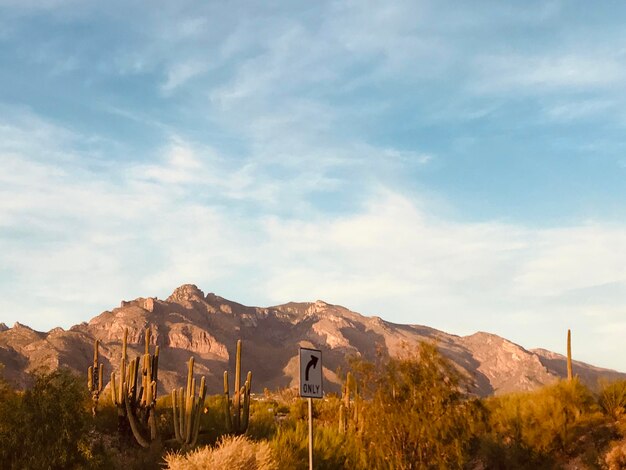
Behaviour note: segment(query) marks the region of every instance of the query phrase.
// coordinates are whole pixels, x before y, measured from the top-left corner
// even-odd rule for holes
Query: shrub
[[[271,439],[277,431],[277,429],[275,414],[276,405],[270,402],[252,401],[250,411],[250,420],[248,429],[246,433],[252,440]]]
[[[0,377],[0,468],[12,468],[13,462],[17,462],[20,456],[21,440],[22,437],[16,431],[21,424],[20,408],[21,402],[21,396],[16,392]]]
[[[598,401],[604,412],[615,419],[619,419],[623,415],[626,410],[626,381],[622,380],[606,384],[601,389]]]
[[[538,462],[548,465],[556,456],[579,453],[577,447],[582,437],[598,427],[603,419],[589,390],[577,380],[562,381],[534,392],[509,394],[485,400],[489,414],[489,422],[490,436],[485,436],[483,440],[492,440],[486,447],[499,447],[500,461],[511,460],[518,461],[535,462],[534,466],[538,466]],[[487,457],[493,463],[495,459]],[[497,454],[492,450],[492,457]]]
[[[362,463],[359,444],[354,435],[339,433],[337,423],[331,425],[315,424],[314,429],[314,468],[324,470],[364,468],[370,468]],[[280,426],[275,436],[270,442],[276,456],[279,470],[308,470],[308,423],[304,420],[295,421],[290,421]]]
[[[278,468],[269,445],[267,442],[256,443],[243,436],[235,437],[223,437],[216,447],[203,447],[184,455],[173,453],[166,454],[165,459],[169,469],[175,470],[231,469],[236,470],[274,470]]]
[[[63,368],[53,372],[34,374],[34,385],[21,395],[5,389],[2,393],[2,406],[0,412],[0,451],[2,468],[64,469],[87,465],[93,456],[86,435],[90,417],[89,411],[90,404],[84,381]]]
[[[380,468],[408,469],[419,468],[461,468],[469,459],[470,444],[476,432],[475,424],[481,422],[480,410],[475,401],[467,399],[459,388],[460,376],[450,363],[442,357],[433,344],[422,343],[415,353],[410,353],[404,358],[391,358],[381,365],[382,369],[377,375],[372,400],[363,408],[363,440],[371,463]]]

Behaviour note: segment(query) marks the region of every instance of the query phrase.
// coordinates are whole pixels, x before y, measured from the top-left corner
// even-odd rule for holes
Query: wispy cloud
[[[206,154],[175,136],[163,151],[161,165],[113,167],[114,177],[99,175],[79,166],[86,179],[67,178],[77,170],[65,161],[34,162],[18,144],[19,132],[12,139],[13,157],[2,154],[3,161],[23,170],[4,173],[0,211],[3,243],[9,249],[0,253],[1,265],[13,275],[4,284],[0,305],[4,320],[18,320],[46,329],[62,321],[66,327],[110,305],[117,298],[156,294],[164,297],[173,286],[189,281],[246,303],[265,304],[320,298],[396,321],[428,324],[461,334],[485,328],[521,341],[530,334],[536,345],[551,346],[552,338],[573,322],[582,329],[587,318],[596,323],[619,321],[626,291],[620,247],[626,242],[626,226],[592,223],[557,229],[540,229],[496,222],[460,222],[439,217],[426,202],[413,200],[393,189],[379,185],[363,191],[361,208],[351,213],[332,216],[318,209],[299,214],[279,215],[258,201],[255,212],[237,213],[222,198],[230,196],[227,186],[216,183],[222,178],[234,185],[231,171],[206,176],[221,166],[207,168]],[[611,305],[576,300],[602,285],[615,285]],[[45,132],[34,133],[29,145],[47,144]],[[254,175],[249,184],[270,184],[271,177]],[[48,150],[59,156],[69,144],[61,143]],[[42,317],[39,305],[49,305],[50,318]],[[290,183],[273,180],[280,194]],[[590,341],[602,332],[589,332]],[[601,360],[611,365],[608,352]],[[200,203],[196,192],[204,193]],[[581,358],[593,353],[581,351]],[[31,135],[25,127],[22,136]]]
[[[579,54],[573,55],[568,53],[551,56],[542,55],[536,56],[520,56],[509,54],[497,56],[480,57],[475,64],[479,74],[475,85],[476,89],[484,92],[529,91],[544,93],[560,90],[595,89],[615,85],[621,82],[626,75],[626,68],[620,58],[603,55],[597,56]]]
[[[623,159],[623,33],[616,14],[596,13],[605,23],[596,25],[574,7],[558,2],[528,2],[521,6],[478,2],[468,6],[434,2],[288,4],[191,2],[118,4],[0,1],[0,84],[13,105],[0,104],[0,321],[18,320],[42,328],[81,321],[123,297],[168,293],[176,285],[188,281],[245,303],[264,304],[317,297],[397,321],[425,323],[462,334],[483,328],[509,336],[525,345],[560,348],[553,341],[567,325],[591,332],[583,353],[609,365],[621,341],[594,356],[593,345],[604,331],[594,325],[619,325],[624,312],[623,208],[616,203],[625,196],[620,163]]]
[[[191,61],[172,65],[167,72],[167,76],[165,81],[161,87],[164,92],[169,94],[193,78],[202,74],[209,68],[207,62]]]

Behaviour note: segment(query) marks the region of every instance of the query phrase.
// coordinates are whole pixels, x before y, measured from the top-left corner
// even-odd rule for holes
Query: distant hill
[[[501,337],[483,332],[461,337],[424,326],[395,324],[376,317],[367,317],[342,307],[319,301],[308,303],[291,303],[266,308],[248,307],[210,293],[206,295],[194,285],[179,286],[165,301],[150,297],[121,302],[120,307],[100,314],[88,322],[73,326],[68,332],[58,327],[44,334],[17,323],[11,329],[0,323],[0,362],[5,366],[4,377],[21,385],[26,382],[27,372],[42,366],[52,368],[67,366],[83,374],[91,363],[94,338],[102,341],[100,350],[106,377],[118,366],[124,327],[129,329],[129,356],[142,354],[144,329],[152,328],[152,341],[160,346],[159,378],[161,394],[183,384],[186,373],[185,363],[191,355],[195,357],[197,374],[206,375],[210,393],[221,392],[223,370],[233,370],[235,341],[243,338],[243,371],[253,370],[253,391],[298,386],[298,346],[322,348],[326,391],[339,391],[339,380],[335,373],[340,366],[345,367],[346,356],[356,355],[372,361],[380,353],[394,356],[422,341],[435,341],[443,354],[453,361],[468,379],[470,391],[482,396],[504,392],[530,390],[552,382],[567,374],[564,356],[541,349],[528,350]],[[626,374],[574,361],[574,372],[591,387],[596,386],[599,378],[624,379]]]

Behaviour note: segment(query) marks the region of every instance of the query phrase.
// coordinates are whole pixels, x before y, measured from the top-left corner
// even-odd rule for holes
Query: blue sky
[[[566,328],[572,328],[577,358],[623,371],[626,327],[626,33],[623,28],[625,5],[581,2],[418,2],[107,2],[0,0],[0,321],[24,323],[41,330],[78,323],[118,304],[119,300],[145,296],[166,297],[176,286],[187,282],[245,304],[266,306],[294,300],[324,300],[396,322],[424,324],[458,334],[491,331],[526,346],[564,351]]]

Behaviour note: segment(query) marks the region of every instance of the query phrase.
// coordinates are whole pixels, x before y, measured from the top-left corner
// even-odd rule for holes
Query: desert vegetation
[[[626,468],[626,382],[605,383],[595,394],[574,377],[531,392],[502,395],[481,399],[464,393],[463,376],[438,351],[435,345],[425,343],[397,358],[381,356],[374,362],[352,359],[342,375],[345,380],[340,394],[330,394],[314,403],[314,452],[316,469],[535,468]],[[226,373],[223,395],[207,396],[204,378],[198,386],[189,360],[187,387],[156,397],[157,351],[146,350],[142,360],[125,363],[116,384],[103,393],[96,347],[88,382],[65,369],[33,373],[31,386],[23,391],[16,390],[5,380],[0,378],[0,469],[141,468],[199,469],[204,468],[279,469],[308,469],[306,402],[292,389],[270,390],[259,396],[251,395],[251,374],[243,385],[236,379],[241,373],[238,360],[233,394]]]

